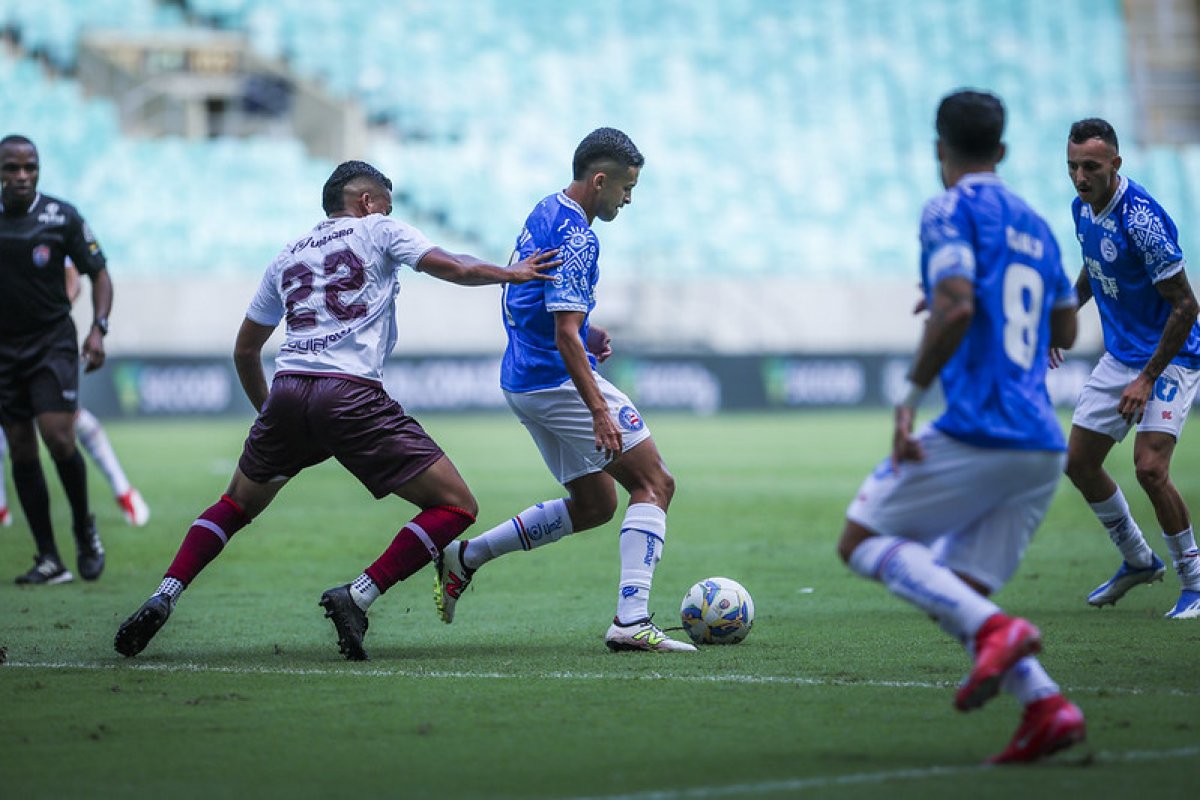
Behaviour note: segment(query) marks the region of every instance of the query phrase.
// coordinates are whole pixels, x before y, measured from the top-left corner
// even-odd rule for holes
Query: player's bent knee
[[[614,517],[617,509],[617,503],[615,496],[611,498],[595,499],[585,502],[577,502],[573,510],[572,518],[573,526],[576,531],[582,531],[598,527],[607,523]]]
[[[1135,470],[1137,480],[1142,487],[1147,490],[1153,490],[1165,486],[1169,481],[1169,472],[1166,464],[1158,460],[1140,462],[1136,465]]]

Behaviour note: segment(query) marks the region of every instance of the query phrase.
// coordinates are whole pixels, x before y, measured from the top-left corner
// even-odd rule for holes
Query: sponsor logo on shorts
[[[46,266],[49,263],[52,251],[48,245],[42,244],[35,247],[32,253],[32,259],[35,266],[39,268]]]
[[[625,429],[629,431],[639,431],[644,427],[644,423],[636,409],[629,404],[620,408],[617,416],[619,424]]]
[[[1154,391],[1155,397],[1165,402],[1172,402],[1178,393],[1180,388],[1178,381],[1166,376],[1160,376],[1155,384]]]

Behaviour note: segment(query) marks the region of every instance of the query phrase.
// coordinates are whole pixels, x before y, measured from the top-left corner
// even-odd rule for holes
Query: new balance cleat
[[[0,506],[0,526],[4,527],[8,527],[12,526],[13,522],[12,514],[7,506]]]
[[[120,508],[128,524],[139,527],[145,526],[150,518],[150,509],[138,491],[131,487],[125,494],[120,495],[115,498],[117,504]]]
[[[16,577],[15,583],[21,585],[53,585],[67,583],[74,580],[73,574],[69,572],[57,556],[39,555],[34,557],[35,566],[27,572]]]
[[[697,649],[694,645],[673,639],[667,636],[649,617],[626,625],[621,624],[615,616],[613,622],[609,627],[605,637],[606,646],[614,652],[627,651],[678,652],[693,652]]]
[[[1151,566],[1143,568],[1135,567],[1124,561],[1112,578],[1092,591],[1087,598],[1088,604],[1097,607],[1114,604],[1119,600],[1133,587],[1142,584],[1147,584],[1162,580],[1166,570],[1164,562],[1154,554]]]
[[[350,593],[350,588],[348,584],[324,591],[318,604],[325,608],[325,617],[331,619],[336,629],[339,651],[349,660],[363,661],[368,659],[368,655],[363,646],[363,639],[368,627],[367,615],[354,601]]]
[[[993,764],[1028,763],[1051,755],[1085,740],[1086,732],[1084,716],[1078,707],[1067,701],[1060,693],[1031,703],[1025,710],[1021,723],[1006,749],[987,760]]]
[[[87,581],[93,581],[99,578],[105,566],[105,552],[96,529],[94,514],[88,520],[85,526],[75,531],[75,536],[77,544],[77,567],[82,578]]]
[[[1200,618],[1200,591],[1184,589],[1179,599],[1173,608],[1164,615],[1166,618],[1182,620]]]
[[[474,571],[467,568],[463,560],[467,541],[458,541],[451,543],[439,553],[435,561],[434,599],[439,616],[444,623],[449,624],[454,620],[456,604],[465,590],[469,587]]]
[[[970,674],[956,693],[954,704],[959,711],[967,711],[980,707],[998,693],[1000,684],[1006,672],[1022,658],[1041,651],[1041,638],[1039,630],[1026,620],[997,613],[987,619],[976,634],[974,666]]]
[[[173,609],[173,603],[171,597],[165,594],[154,594],[138,610],[121,624],[114,638],[114,647],[117,652],[127,657],[134,657],[143,650],[167,621]]]

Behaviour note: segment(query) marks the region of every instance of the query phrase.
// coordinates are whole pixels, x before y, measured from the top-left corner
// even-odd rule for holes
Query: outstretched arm
[[[536,251],[527,258],[512,264],[507,268],[494,265],[469,255],[450,253],[435,246],[421,258],[416,269],[443,280],[465,286],[488,285],[502,283],[523,283],[532,280],[552,281],[552,277],[543,273],[558,266],[563,262],[556,258],[557,251]]]

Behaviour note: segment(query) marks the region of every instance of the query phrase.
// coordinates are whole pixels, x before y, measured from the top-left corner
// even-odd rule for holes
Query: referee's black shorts
[[[78,407],[78,392],[80,376],[80,364],[76,330],[72,317],[66,316],[59,322],[30,334],[0,336],[0,422],[28,420],[46,412],[74,412]]]

